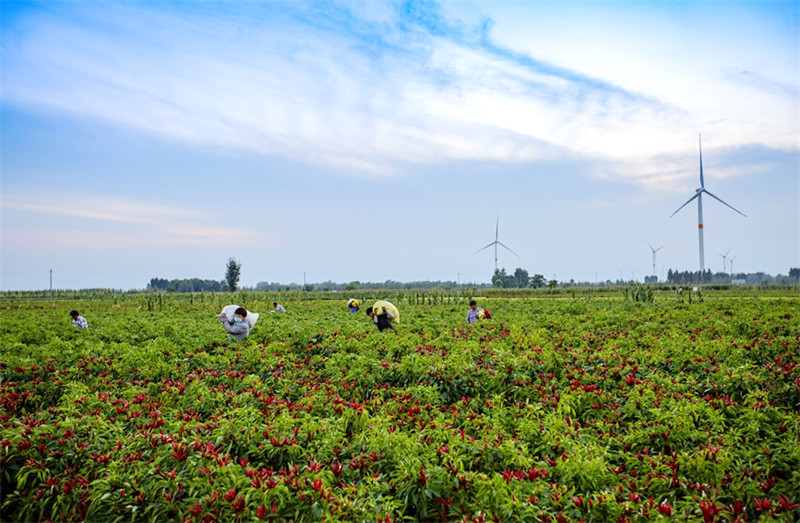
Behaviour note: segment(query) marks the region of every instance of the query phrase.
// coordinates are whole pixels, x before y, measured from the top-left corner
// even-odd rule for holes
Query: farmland
[[[2,467],[2,520],[175,521],[615,521],[669,518],[681,520],[798,520],[800,515],[800,303],[797,291],[731,295],[721,290],[690,301],[675,293],[656,297],[653,303],[634,302],[615,292],[602,295],[483,297],[478,303],[492,311],[493,320],[466,325],[467,295],[389,294],[402,313],[398,332],[378,333],[365,314],[348,314],[346,297],[336,300],[258,293],[86,298],[79,301],[7,300],[0,311],[0,463]],[[214,316],[231,301],[263,314],[247,341],[229,341]],[[89,331],[74,330],[67,313],[75,307],[89,320]],[[288,308],[287,314],[267,315],[275,298]]]

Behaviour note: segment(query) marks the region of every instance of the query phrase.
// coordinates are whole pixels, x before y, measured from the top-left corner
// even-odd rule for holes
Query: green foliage
[[[544,287],[546,283],[544,276],[537,274],[531,277],[526,269],[519,268],[515,269],[514,274],[507,274],[505,268],[500,269],[496,269],[492,277],[492,287],[503,289],[528,288],[537,288]],[[557,286],[558,282],[551,283],[551,287]]]
[[[234,258],[232,257],[228,259],[226,266],[225,280],[229,291],[232,292],[236,291],[240,277],[241,271],[241,262],[239,262]]]
[[[654,293],[653,289],[649,284],[631,283],[628,288],[623,289],[623,294],[626,300],[634,302],[652,303],[654,300]]]
[[[702,300],[636,300],[629,288],[625,300],[619,291],[582,300],[570,295],[475,295],[494,317],[470,326],[463,321],[470,296],[444,290],[380,295],[359,290],[360,299],[388,298],[400,307],[402,320],[396,333],[378,333],[366,316],[347,313],[345,295],[338,300],[299,291],[280,296],[289,314],[263,315],[247,340],[232,345],[215,318],[222,306],[234,301],[255,312],[269,312],[275,293],[173,295],[154,293],[131,298],[111,297],[59,304],[31,301],[5,302],[0,310],[0,501],[3,520],[168,521],[531,521],[551,519],[597,521],[667,519],[796,521],[800,515],[797,485],[800,480],[800,354],[800,299],[795,295],[752,297],[707,292]],[[77,307],[91,323],[88,331],[73,329],[67,311]]]
[[[208,280],[196,278],[167,280],[163,278],[152,278],[147,286],[147,290],[154,291],[168,291],[185,293],[186,292],[220,292],[226,290],[226,283],[223,281]]]

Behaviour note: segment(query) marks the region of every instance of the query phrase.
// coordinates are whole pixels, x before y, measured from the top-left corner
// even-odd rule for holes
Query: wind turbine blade
[[[688,200],[681,206],[671,215],[670,214],[670,218],[676,214],[683,208],[696,198],[701,194],[701,190],[697,192]]]
[[[717,200],[736,212],[745,217],[746,217],[746,215],[727,203],[715,195],[704,189],[703,188],[703,192],[704,192],[713,198]]]
[[[652,246],[647,240],[645,240],[646,244],[650,247],[651,250],[655,252],[655,250]]]
[[[655,252],[659,251],[661,249],[667,245],[668,244],[665,244],[659,247],[660,248],[655,249]]]
[[[699,142],[700,168],[700,174],[701,188],[704,188],[703,166],[702,159],[702,149],[701,136],[699,133],[698,138],[699,138]]]
[[[495,245],[496,242],[491,242],[491,243],[475,252],[474,254],[478,254],[477,253],[490,247],[493,245]]]
[[[506,249],[513,254],[514,254],[519,257],[520,257],[519,255],[509,248],[500,242],[498,240],[497,244],[498,244]]]
[[[496,236],[495,240],[496,242],[499,238],[499,213],[497,214],[496,223]]]

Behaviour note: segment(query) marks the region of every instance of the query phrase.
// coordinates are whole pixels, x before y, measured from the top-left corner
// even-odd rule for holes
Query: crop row
[[[92,305],[89,331],[72,330],[64,308],[34,310],[40,328],[32,333],[23,314],[4,310],[0,342],[0,462],[2,466],[2,520],[294,521],[413,520],[437,521],[624,520],[667,518],[716,520],[797,519],[800,476],[800,334],[797,299],[711,299],[695,304],[634,304],[611,300],[492,300],[493,321],[465,325],[463,306],[446,303],[404,308],[398,333],[377,333],[366,316],[348,314],[342,303],[314,301],[292,303],[286,315],[264,316],[245,342],[230,343],[214,319],[217,309],[201,302],[156,311]]]

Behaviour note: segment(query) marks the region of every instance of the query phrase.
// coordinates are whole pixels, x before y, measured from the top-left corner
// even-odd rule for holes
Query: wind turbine
[[[698,210],[698,226],[699,248],[699,257],[700,269],[701,275],[704,271],[704,253],[703,230],[702,203],[702,194],[705,193],[709,196],[717,200],[736,212],[745,217],[747,216],[705,189],[704,183],[702,161],[702,149],[701,138],[699,134],[700,164],[700,188],[696,189],[695,194],[673,213],[670,218],[693,200],[697,198]]]
[[[496,228],[496,232],[495,241],[490,243],[486,246],[480,249],[473,254],[476,254],[494,245],[495,263],[495,270],[497,270],[498,259],[497,248],[498,244],[513,254],[519,257],[520,256],[499,241],[499,212],[497,216]]]
[[[734,273],[733,264],[735,260],[738,255],[730,258],[729,257],[730,265],[730,273],[732,277]]]
[[[728,249],[728,251],[724,254],[720,253],[716,253],[721,256],[723,260],[723,273],[725,273],[726,269],[726,263],[728,259],[728,254],[729,254],[732,247]]]
[[[651,245],[645,240],[652,252],[653,259],[652,264],[653,262],[653,276],[656,276],[656,252],[666,246],[666,244],[663,245],[657,248],[653,248],[653,246]]]

